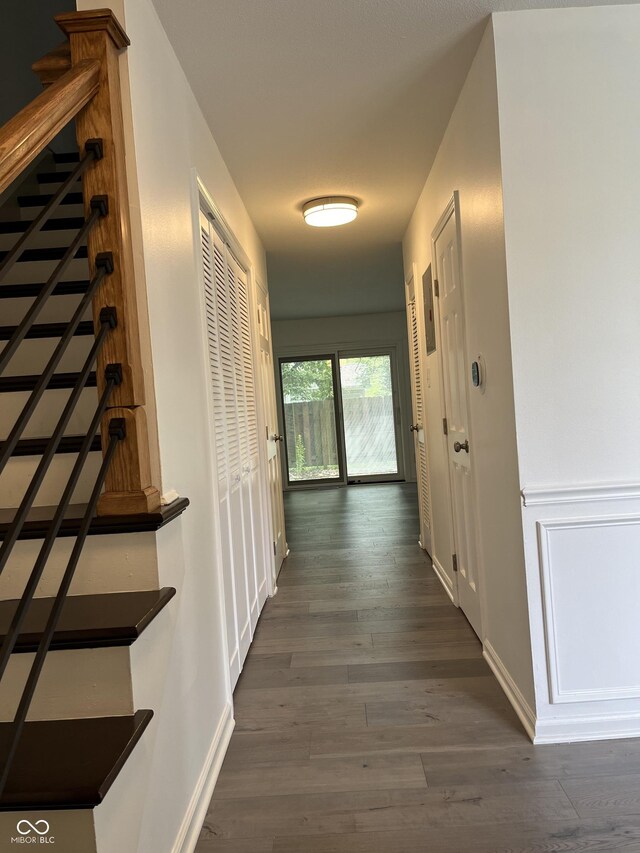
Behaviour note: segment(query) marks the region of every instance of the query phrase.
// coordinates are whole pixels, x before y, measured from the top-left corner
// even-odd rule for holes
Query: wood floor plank
[[[373,649],[373,642],[372,635],[364,633],[354,635],[350,634],[343,636],[301,637],[293,637],[270,639],[262,634],[254,640],[254,646],[256,653],[276,653],[288,650],[293,653],[298,652],[319,652]]]
[[[356,815],[356,831],[366,832],[421,829],[432,831],[437,827],[491,824],[506,824],[528,820],[537,821],[572,820],[577,814],[558,781],[525,783],[514,787],[505,785],[432,789],[426,790],[419,803],[409,803],[402,799],[401,792],[396,792],[393,799],[386,808],[363,811]]]
[[[389,587],[385,585],[374,595],[356,595],[352,596],[345,594],[338,600],[333,599],[312,601],[307,604],[310,613],[335,612],[342,610],[355,610],[359,613],[384,607],[395,610],[407,609],[407,596],[394,597],[390,596]],[[421,607],[437,605],[446,605],[450,607],[450,602],[441,588],[412,597],[412,607]]]
[[[434,646],[454,643],[476,641],[477,637],[469,625],[454,624],[450,627],[444,623],[445,627],[440,624],[434,626],[430,624],[421,629],[403,632],[372,632],[372,641],[375,648],[389,648],[393,647],[399,649],[419,645],[431,644]]]
[[[286,762],[300,760],[308,760],[310,756],[311,733],[308,729],[288,727],[284,730],[277,730],[243,731],[240,727],[235,731],[225,757],[221,773],[225,774],[233,768],[245,768],[250,765],[258,772],[256,768],[264,764],[271,765],[279,761]]]
[[[435,644],[412,645],[404,647],[351,649],[339,650],[294,652],[291,657],[291,667],[318,667],[340,665],[358,665],[390,663],[394,664],[409,661],[438,661],[453,660],[457,662],[468,659],[482,659],[482,648],[477,639],[450,644]]]
[[[210,833],[205,823],[201,832],[197,845],[197,849],[198,853],[272,853],[274,841],[273,837],[242,839],[222,840]]]
[[[258,773],[252,766],[242,767],[232,767],[220,775],[216,790],[216,799],[225,799],[243,796],[272,796],[281,794],[376,790],[386,787],[405,788],[427,787],[419,755],[396,755],[353,756],[334,758],[321,758],[304,761],[293,761],[261,766]]]
[[[261,665],[252,663],[245,666],[238,685],[242,690],[250,690],[268,686],[290,687],[295,686],[305,686],[319,684],[333,684],[346,683],[348,679],[348,666],[343,666],[303,668],[299,667],[295,669],[287,668],[268,668]]]
[[[481,701],[492,703],[506,699],[505,695],[493,677],[487,673],[481,676],[455,679],[421,679],[393,682],[334,684],[291,688],[267,687],[254,691],[237,690],[233,700],[236,708],[261,706],[267,708],[288,704],[297,705],[311,705],[315,703],[332,702],[337,704],[341,702],[428,701],[430,697],[448,699],[452,706]]]
[[[593,778],[570,779],[562,781],[562,786],[581,817],[587,817],[607,815],[640,815],[640,773],[620,776],[600,776]]]
[[[423,679],[428,678],[451,678],[475,676],[490,673],[489,667],[482,658],[473,658],[466,660],[435,660],[394,662],[348,665],[348,682],[373,681],[391,681],[415,678]]]
[[[367,635],[375,633],[403,633],[416,631],[429,630],[431,623],[422,619],[385,621],[381,620],[366,621],[362,620],[348,621],[344,623],[336,622],[325,623],[321,620],[309,620],[286,621],[274,620],[260,624],[256,633],[256,637],[274,639],[285,637],[297,638],[302,637],[345,636],[359,634]]]
[[[516,747],[486,748],[481,751],[461,750],[453,753],[449,750],[433,751],[422,756],[428,783],[437,786],[451,785],[495,783],[503,782],[511,784],[529,780],[559,779],[564,786],[564,780],[571,779],[569,785],[584,777],[590,779],[599,787],[601,777],[623,774],[640,774],[640,739],[627,740],[613,740],[573,744],[542,745],[536,746],[528,742]],[[369,710],[371,706],[367,703],[369,721],[374,713]],[[575,788],[576,797],[579,791]]]
[[[296,703],[284,704],[266,709],[262,704],[255,707],[241,706],[235,710],[236,732],[296,731],[307,730],[311,731],[324,727],[338,731],[344,728],[361,728],[367,725],[366,707],[364,702],[343,702],[338,705],[332,701],[316,703]]]
[[[508,745],[521,745],[528,740],[514,712],[509,712],[495,719],[468,723],[447,723],[406,726],[369,726],[355,730],[339,730],[320,729],[311,732],[310,749],[311,757],[331,756],[336,757],[381,754],[408,753],[422,755],[431,751],[446,748],[453,750],[463,748],[468,750],[474,743],[495,746]]]
[[[371,853],[614,853],[640,853],[640,820],[632,817],[613,820],[526,821],[522,823],[440,828],[432,830],[396,830],[381,832],[363,832],[309,836],[276,836],[272,853]]]
[[[419,725],[432,723],[445,723],[470,722],[505,718],[505,712],[509,716],[514,712],[503,693],[489,698],[483,695],[476,700],[467,697],[463,702],[454,705],[448,697],[429,697],[423,700],[401,701],[374,701],[366,703],[366,718],[369,726],[396,726]]]

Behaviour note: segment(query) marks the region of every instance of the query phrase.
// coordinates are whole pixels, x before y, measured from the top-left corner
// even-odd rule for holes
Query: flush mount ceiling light
[[[303,208],[303,214],[306,224],[317,227],[330,227],[342,225],[352,221],[358,216],[358,203],[354,198],[336,196],[319,198],[308,201]]]

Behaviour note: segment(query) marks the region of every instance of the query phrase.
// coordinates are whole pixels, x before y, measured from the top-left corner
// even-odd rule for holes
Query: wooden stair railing
[[[145,405],[150,364],[145,365],[140,344],[138,302],[135,284],[125,157],[125,142],[121,102],[119,55],[129,44],[128,37],[111,10],[62,13],[54,18],[69,40],[34,64],[33,68],[47,88],[0,131],[0,192],[10,184],[42,151],[66,123],[75,118],[77,141],[81,152],[94,139],[102,140],[102,155],[82,177],[85,212],[89,213],[92,197],[107,196],[108,212],[96,222],[87,237],[91,278],[96,275],[96,259],[109,252],[113,258],[113,270],[97,290],[93,300],[93,317],[97,328],[102,309],[108,306],[115,308],[119,322],[99,353],[97,365],[98,391],[103,392],[106,365],[121,364],[122,382],[113,391],[101,428],[104,447],[108,445],[108,424],[113,417],[123,419],[126,425],[126,437],[116,450],[97,509],[99,515],[137,514],[156,511],[160,508],[159,462],[150,447]]]

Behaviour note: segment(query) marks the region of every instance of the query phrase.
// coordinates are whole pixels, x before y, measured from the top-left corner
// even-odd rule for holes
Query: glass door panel
[[[347,475],[348,478],[374,478],[399,474],[394,407],[391,355],[386,353],[360,356],[341,356],[339,360]]]
[[[290,484],[324,481],[339,481],[343,479],[337,435],[336,388],[335,360],[332,356],[307,358],[283,359],[280,364],[288,479]]]

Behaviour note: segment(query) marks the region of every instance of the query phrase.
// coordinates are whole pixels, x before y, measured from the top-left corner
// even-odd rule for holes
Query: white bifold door
[[[425,338],[421,327],[420,316],[416,299],[414,276],[406,284],[406,296],[411,384],[413,422],[410,427],[414,440],[420,518],[420,540],[422,547],[430,553],[432,548],[431,535],[431,503],[429,483],[425,419],[424,395],[421,350]]]
[[[268,567],[263,510],[253,336],[251,321],[251,299],[247,274],[207,216],[201,211],[200,225],[212,403],[211,423],[215,453],[215,462],[227,636],[232,688],[236,684],[267,594]]]

